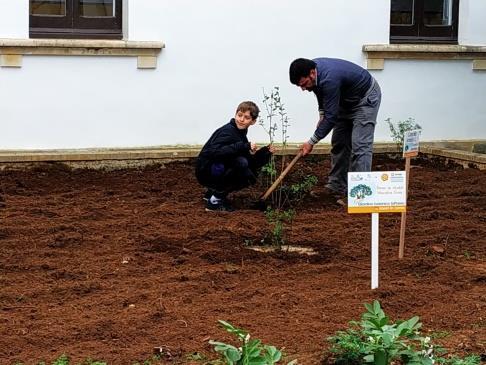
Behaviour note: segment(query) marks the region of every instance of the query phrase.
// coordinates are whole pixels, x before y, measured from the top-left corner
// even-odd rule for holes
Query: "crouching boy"
[[[272,154],[275,150],[273,146],[267,146],[258,149],[255,143],[250,143],[247,138],[248,127],[255,124],[259,113],[259,109],[256,104],[250,101],[246,101],[239,104],[234,118],[228,123],[217,129],[203,147],[198,157],[196,165],[196,176],[200,184],[206,187],[208,191],[203,195],[206,201],[206,211],[234,211],[227,199],[227,195],[231,192],[238,191],[255,183],[258,172],[261,167],[268,163]]]

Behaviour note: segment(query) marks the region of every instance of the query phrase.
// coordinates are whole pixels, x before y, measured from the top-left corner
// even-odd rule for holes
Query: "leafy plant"
[[[341,364],[359,364],[362,362],[362,358],[366,355],[365,344],[363,340],[363,337],[360,331],[351,328],[344,331],[338,331],[334,336],[327,338],[333,345],[330,350],[330,352],[336,355],[337,359],[336,363]],[[356,322],[351,322],[354,326]]]
[[[439,347],[432,344],[430,337],[420,335],[421,324],[417,316],[413,317],[408,320],[391,323],[389,318],[385,314],[377,300],[371,304],[365,304],[366,311],[359,322],[351,321],[350,327],[344,331],[339,331],[333,336],[327,339],[333,344],[330,350],[336,357],[336,363],[345,364],[358,364],[367,363],[377,365],[385,365],[398,362],[405,365],[431,365],[435,363],[447,365],[479,365],[480,357],[476,355],[471,355],[464,358],[453,357],[449,359],[439,357],[444,351]]]
[[[66,355],[62,355],[51,364],[53,365],[69,365],[70,361],[68,356]]]
[[[335,336],[329,338],[332,344],[331,352],[337,355],[339,361],[345,363],[371,363],[377,365],[385,365],[400,359],[404,364],[417,365],[433,365],[433,347],[430,343],[430,338],[420,336],[419,331],[421,324],[418,317],[413,317],[408,320],[391,323],[389,319],[385,314],[377,300],[371,304],[365,304],[366,311],[359,322],[350,322],[352,328],[345,331],[338,332]]]
[[[70,359],[67,355],[63,354],[51,363],[51,365],[70,365]],[[92,360],[88,358],[79,365],[107,365],[107,363],[106,362],[96,361]],[[45,361],[42,361],[37,363],[37,365],[47,365]],[[14,364],[16,365],[23,365],[22,361],[17,363]]]
[[[403,148],[403,144],[405,132],[413,130],[420,130],[423,128],[418,124],[416,123],[414,118],[409,117],[408,119],[401,121],[397,121],[396,125],[392,122],[390,118],[385,119],[389,126],[390,132],[392,139],[397,145],[398,150],[401,151]]]
[[[260,119],[259,123],[268,135],[270,144],[274,144],[276,140],[277,132],[280,131],[281,147],[282,156],[281,160],[280,173],[285,169],[285,152],[287,145],[287,141],[289,137],[288,130],[290,122],[279,92],[279,87],[275,86],[268,95],[263,88],[263,102],[265,109],[265,117]],[[278,247],[281,247],[285,240],[285,232],[287,228],[291,223],[295,214],[294,210],[283,210],[285,199],[284,189],[282,184],[271,195],[272,208],[267,209],[265,215],[270,228],[270,234],[262,240],[262,243],[269,243]],[[275,181],[279,174],[275,157],[276,156],[272,156],[268,164],[261,169],[266,178],[265,187],[268,189]]]
[[[297,183],[292,184],[289,186],[284,186],[283,189],[287,199],[292,204],[296,205],[302,202],[303,198],[309,193],[310,193],[312,189],[318,182],[318,178],[314,175],[308,175],[303,178],[303,180]]]
[[[317,182],[316,176],[307,176],[303,181],[289,186],[282,184],[271,194],[271,208],[268,208],[265,214],[268,223],[271,228],[269,234],[260,242],[262,243],[280,247],[285,243],[286,237],[286,232],[290,228],[295,215],[295,209],[285,209],[283,205],[297,202],[298,203],[311,189]],[[268,135],[270,144],[276,143],[277,133],[280,132],[280,139],[282,156],[279,168],[277,166],[275,156],[273,156],[268,164],[262,168],[262,173],[266,177],[265,186],[267,189],[274,183],[278,176],[285,168],[285,153],[289,136],[288,129],[290,125],[290,121],[280,95],[279,87],[275,86],[268,95],[263,88],[263,102],[265,109],[265,114],[263,118],[260,118],[259,123]]]
[[[284,210],[268,208],[265,213],[267,221],[271,227],[271,232],[263,242],[274,246],[280,247],[285,244],[286,238],[287,228],[291,225],[293,220],[295,216],[295,210],[292,209]]]
[[[263,102],[265,109],[265,118],[260,118],[259,123],[268,135],[270,144],[274,144],[276,140],[277,132],[280,129],[280,139],[282,155],[280,173],[285,169],[285,153],[287,146],[287,142],[289,137],[288,133],[288,129],[290,125],[290,121],[283,103],[282,102],[278,86],[275,86],[268,95],[263,88]],[[267,176],[266,187],[270,187],[277,178],[277,169],[275,156],[272,156],[270,162],[261,171]],[[271,196],[273,206],[279,209],[282,207],[282,184]]]
[[[449,337],[451,334],[447,331],[436,331],[432,333],[431,332],[430,337],[433,339],[440,339]]]
[[[272,365],[278,363],[282,357],[282,352],[274,346],[264,344],[258,339],[252,339],[249,333],[242,329],[237,328],[225,321],[219,320],[218,322],[222,325],[225,330],[235,335],[241,344],[240,348],[233,345],[211,340],[209,343],[214,346],[215,351],[221,354],[224,360],[226,365]],[[295,362],[287,364],[295,364]]]
[[[437,359],[437,363],[441,364],[450,365],[480,365],[481,361],[481,357],[473,354],[473,355],[466,356],[465,358],[453,357],[446,359],[441,358]]]

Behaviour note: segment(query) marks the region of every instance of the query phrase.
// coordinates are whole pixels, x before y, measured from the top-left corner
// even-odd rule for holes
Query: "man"
[[[313,136],[300,147],[304,156],[311,153],[314,145],[324,138],[333,130],[331,142],[331,169],[326,187],[336,198],[340,199],[347,195],[347,171],[371,171],[372,153],[375,126],[381,99],[381,88],[368,71],[357,65],[345,60],[330,58],[318,58],[313,60],[300,58],[293,61],[290,66],[289,73],[291,83],[296,85],[304,91],[314,92],[317,98],[320,117]]]

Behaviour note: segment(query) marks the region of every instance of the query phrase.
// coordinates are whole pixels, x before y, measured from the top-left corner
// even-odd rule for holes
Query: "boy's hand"
[[[257,150],[257,146],[256,143],[251,142],[250,145],[250,152],[251,154],[255,154]]]
[[[273,154],[277,151],[276,150],[275,146],[273,146],[272,144],[268,146],[269,152]]]

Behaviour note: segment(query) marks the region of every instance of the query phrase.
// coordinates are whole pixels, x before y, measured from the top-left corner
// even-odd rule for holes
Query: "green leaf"
[[[383,351],[376,351],[374,355],[374,362],[373,360],[374,365],[388,365],[387,360],[387,356],[385,352]]]
[[[280,361],[282,355],[280,351],[274,346],[265,345],[264,347],[266,351],[264,357],[265,355],[265,360],[267,361],[268,365],[272,365],[277,362]]]
[[[413,317],[407,321],[410,329],[415,330],[419,329],[421,327],[421,323],[419,323],[419,318],[420,317],[416,316],[414,317]]]
[[[249,361],[244,363],[246,365],[267,365],[267,364],[266,360],[262,357],[258,357],[250,360]]]
[[[367,355],[363,357],[363,360],[368,363],[373,363],[374,361],[374,355],[372,354],[368,355]]]
[[[405,336],[409,334],[410,332],[408,321],[400,323],[397,327],[397,335],[400,336]]]
[[[383,317],[379,320],[379,326],[382,327],[388,324],[389,320],[388,317],[385,316]]]
[[[245,330],[234,327],[233,325],[228,322],[222,320],[218,320],[218,321],[224,328],[227,332],[235,334],[241,341],[245,341],[244,340],[248,333]]]
[[[383,341],[384,345],[388,346],[391,345],[392,341],[392,337],[391,335],[387,333],[383,333],[382,336]]]

